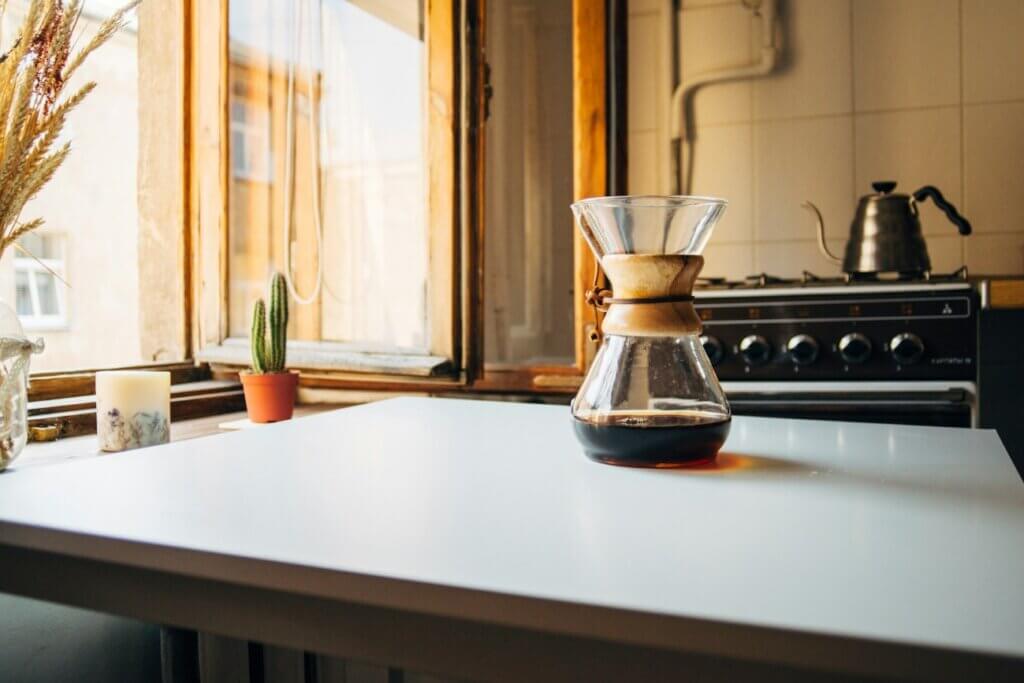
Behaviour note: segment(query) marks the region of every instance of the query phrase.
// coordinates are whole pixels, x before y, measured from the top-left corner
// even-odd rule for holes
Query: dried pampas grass
[[[20,222],[23,207],[51,179],[71,150],[68,143],[55,147],[68,114],[95,88],[95,82],[89,82],[64,98],[64,86],[88,56],[125,25],[127,16],[142,0],[133,0],[105,21],[84,47],[72,54],[77,22],[82,10],[83,0],[30,0],[24,21],[11,46],[0,47],[0,255],[20,237],[44,224],[41,218]],[[7,0],[0,0],[0,17],[7,8]]]

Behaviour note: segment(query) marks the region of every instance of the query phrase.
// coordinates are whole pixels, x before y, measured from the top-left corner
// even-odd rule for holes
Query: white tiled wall
[[[667,144],[662,144],[667,126],[669,86],[672,70],[670,51],[672,14],[669,0],[629,0],[628,45],[629,49],[627,74],[630,104],[628,114],[628,139],[630,156],[635,155],[642,163],[629,163],[628,184],[630,188],[643,188],[636,192],[658,192],[654,189],[669,183],[669,152]]]
[[[1024,274],[1024,0],[780,0],[783,47],[782,67],[767,79],[708,86],[695,97],[695,162],[691,193],[725,196],[731,203],[707,251],[707,274],[737,276],[760,271],[792,276],[805,269],[828,275],[839,269],[819,255],[810,214],[799,207],[806,198],[816,203],[824,214],[833,251],[841,251],[858,196],[869,192],[872,180],[895,179],[906,193],[924,184],[936,185],[972,222],[976,233],[963,239],[930,202],[923,206],[922,221],[935,271],[951,270],[965,263],[976,274]],[[669,190],[668,111],[671,82],[671,0],[629,0],[630,193],[664,193]],[[754,60],[761,27],[739,0],[683,0],[681,57],[683,77]]]

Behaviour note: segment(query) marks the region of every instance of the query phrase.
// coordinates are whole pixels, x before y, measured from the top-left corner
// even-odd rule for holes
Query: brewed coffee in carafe
[[[703,265],[702,253],[725,206],[724,200],[699,197],[626,196],[585,199],[571,205],[578,224],[611,286],[611,290],[597,288],[588,293],[588,302],[605,313],[598,327],[601,344],[590,369],[571,407],[576,435],[590,458],[610,464],[650,467],[680,467],[713,460],[728,435],[731,417],[730,407],[700,340],[702,324],[693,306],[692,288]]]

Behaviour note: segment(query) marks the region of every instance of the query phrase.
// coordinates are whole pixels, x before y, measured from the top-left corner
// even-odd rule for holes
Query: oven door
[[[976,425],[976,387],[971,382],[879,382],[722,382],[734,414],[743,415],[939,426],[970,427]]]

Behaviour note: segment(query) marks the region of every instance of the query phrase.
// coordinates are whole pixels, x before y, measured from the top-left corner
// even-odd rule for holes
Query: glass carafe
[[[703,265],[702,253],[727,202],[719,199],[681,196],[627,196],[590,198],[571,205],[577,223],[611,285],[611,291],[595,288],[587,299],[606,313],[598,326],[601,343],[593,363],[572,405],[575,432],[589,458],[612,464],[651,467],[679,467],[712,460],[728,435],[732,412],[700,340],[702,325],[692,303],[692,288]]]

